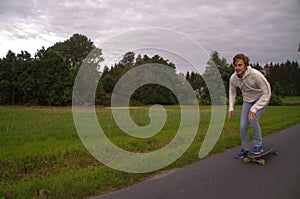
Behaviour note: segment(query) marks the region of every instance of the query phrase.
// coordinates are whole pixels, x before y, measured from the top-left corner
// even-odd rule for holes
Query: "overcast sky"
[[[242,52],[249,56],[251,61],[263,64],[270,61],[277,62],[282,62],[288,59],[300,62],[300,52],[297,52],[300,41],[300,0],[258,0],[254,1],[230,0],[114,0],[82,0],[78,1],[72,0],[47,1],[42,0],[0,0],[0,57],[4,57],[9,49],[16,53],[25,50],[34,55],[42,46],[49,47],[60,41],[68,39],[75,33],[83,34],[89,38],[100,48],[100,44],[108,38],[122,32],[144,27],[159,27],[166,28],[180,32],[193,39],[210,52],[215,50],[230,63],[234,54]]]

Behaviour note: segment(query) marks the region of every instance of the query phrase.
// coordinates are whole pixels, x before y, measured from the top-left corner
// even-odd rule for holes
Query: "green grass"
[[[287,96],[283,98],[282,99],[282,103],[285,105],[300,105],[300,96]]]
[[[155,173],[139,174],[128,173],[114,170],[98,162],[84,147],[76,131],[72,115],[71,107],[13,107],[5,106],[0,108],[0,198],[83,198],[114,190],[131,185]],[[123,133],[116,125],[112,117],[110,108],[97,108],[97,114],[100,124],[111,141],[125,150],[137,152],[148,152],[161,148],[170,142],[175,135],[179,125],[180,115],[180,106],[166,106],[168,117],[167,121],[162,131],[149,139],[133,138]],[[275,107],[269,106],[260,120],[264,136],[296,124],[300,123],[300,106],[283,106]],[[210,121],[210,107],[204,105],[200,109],[201,119],[197,135],[193,143],[183,156],[165,169],[185,166],[199,160],[198,153]],[[237,106],[231,122],[226,120],[221,136],[211,154],[220,152],[240,144],[239,135],[239,119],[241,106]],[[148,107],[141,107],[131,109],[132,118],[140,125],[147,125],[150,121],[148,114]]]

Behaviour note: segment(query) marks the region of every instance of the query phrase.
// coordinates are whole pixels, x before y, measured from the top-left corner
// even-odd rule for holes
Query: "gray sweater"
[[[236,72],[231,75],[229,89],[229,111],[230,111],[234,110],[234,106],[236,95],[236,88],[238,87],[242,90],[243,99],[246,103],[247,102],[251,103],[255,101],[257,102],[251,107],[250,111],[256,113],[256,111],[262,108],[269,102],[271,95],[271,90],[269,82],[266,79],[262,73],[257,70],[252,68],[253,67],[248,66],[246,71],[243,77],[239,78],[236,73]]]

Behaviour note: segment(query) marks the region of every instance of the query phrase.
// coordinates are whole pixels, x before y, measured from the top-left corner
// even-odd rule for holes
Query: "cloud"
[[[0,32],[1,41],[0,46],[2,57],[6,54],[6,50],[16,45],[19,40],[20,45],[17,49],[36,51],[36,47],[29,49],[31,43],[42,46],[52,45],[56,42],[65,40],[75,33],[84,34],[98,45],[106,39],[121,32],[143,27],[158,27],[169,28],[181,32],[194,39],[209,51],[216,50],[229,61],[235,53],[244,52],[254,61],[264,63],[268,61],[284,61],[288,59],[299,60],[299,54],[297,50],[300,32],[299,20],[300,0],[288,0],[284,1],[272,0],[261,1],[219,0],[214,1],[204,0],[162,0],[158,1],[150,0],[134,0],[130,1],[118,0],[100,0],[96,1],[88,0],[79,1],[63,0],[57,2],[33,0],[29,1],[5,0],[0,2],[0,24],[2,28]]]

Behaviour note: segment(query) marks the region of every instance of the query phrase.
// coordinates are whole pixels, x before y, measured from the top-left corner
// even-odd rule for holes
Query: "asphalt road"
[[[279,152],[279,156],[268,156],[265,167],[257,164],[245,164],[241,160],[233,158],[240,149],[239,147],[231,149],[219,154],[211,156],[205,159],[184,168],[172,170],[167,173],[158,175],[142,182],[121,190],[104,195],[93,197],[96,199],[187,199],[267,199],[300,199],[300,135],[300,124],[265,137],[264,138],[264,145],[273,144]]]

